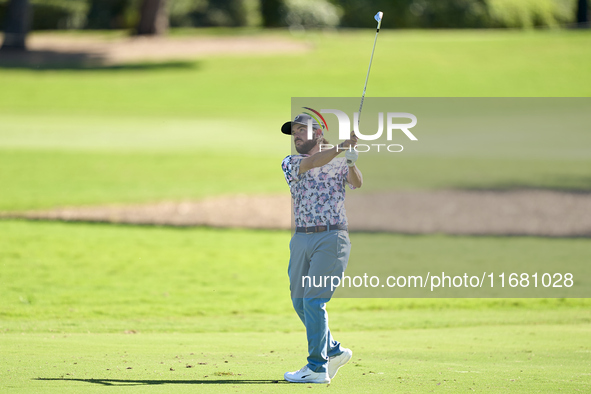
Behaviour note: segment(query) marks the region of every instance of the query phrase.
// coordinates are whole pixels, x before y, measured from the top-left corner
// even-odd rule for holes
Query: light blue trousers
[[[331,281],[324,278],[335,276],[341,278],[347,266],[350,250],[350,241],[347,231],[341,230],[334,230],[324,232],[308,234],[302,233],[295,233],[290,242],[290,259],[288,271],[293,306],[299,317],[305,325],[308,342],[308,367],[315,372],[326,372],[329,358],[341,354],[343,351],[339,342],[333,339],[328,326],[328,316],[326,310],[326,304],[331,298],[334,291],[331,287]]]

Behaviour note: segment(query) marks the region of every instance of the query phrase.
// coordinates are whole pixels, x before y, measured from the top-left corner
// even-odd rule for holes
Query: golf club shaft
[[[367,74],[361,99],[359,111],[358,123],[359,125],[363,104],[365,95],[370,72],[374,53],[378,35],[381,24],[381,19],[379,20],[377,28],[371,55]]]

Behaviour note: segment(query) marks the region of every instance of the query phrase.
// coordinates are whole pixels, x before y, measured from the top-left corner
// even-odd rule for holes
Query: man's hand
[[[345,156],[347,164],[347,166],[351,167],[354,166],[358,158],[358,152],[354,149],[350,150],[348,150],[345,152]]]
[[[339,151],[345,150],[345,156],[347,161],[347,165],[350,167],[354,166],[358,158],[358,152],[354,148],[356,147],[358,139],[353,130],[349,139],[340,144]]]
[[[358,138],[355,134],[353,130],[352,132],[351,130],[350,139],[343,141],[339,146],[340,150],[348,150],[350,146],[351,147],[354,148],[357,144]]]
[[[356,188],[360,188],[363,184],[363,180],[362,175],[358,168],[354,165],[358,158],[358,152],[354,148],[356,147],[358,138],[352,130],[350,139],[343,142],[343,146],[346,150],[345,156],[349,170],[347,176],[347,180],[350,184]]]

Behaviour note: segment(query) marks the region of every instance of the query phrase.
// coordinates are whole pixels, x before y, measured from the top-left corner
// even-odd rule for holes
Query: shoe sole
[[[310,380],[299,380],[291,379],[287,377],[284,376],[284,379],[289,382],[296,383],[311,383],[322,384],[326,384],[330,383],[331,380],[329,379],[320,381]]]
[[[300,380],[292,380],[285,378],[286,381],[293,383],[304,383],[323,384],[329,384],[330,382],[330,380],[320,381]]]

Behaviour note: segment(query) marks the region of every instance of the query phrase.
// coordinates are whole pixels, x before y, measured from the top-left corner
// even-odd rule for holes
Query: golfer
[[[285,134],[292,135],[298,155],[289,155],[282,162],[283,173],[291,191],[295,224],[295,232],[290,243],[290,258],[288,270],[293,307],[306,327],[308,346],[307,364],[298,371],[285,373],[284,377],[286,381],[304,383],[329,383],[339,369],[351,359],[352,351],[343,347],[333,338],[329,329],[326,305],[333,293],[330,280],[325,281],[326,277],[342,277],[347,265],[350,252],[350,242],[347,229],[347,221],[344,202],[346,185],[353,189],[362,187],[362,175],[355,165],[358,155],[354,148],[358,139],[352,134],[350,139],[331,149],[324,137],[322,127],[308,114],[300,114],[291,122],[286,122],[280,130]],[[313,138],[308,140],[308,123],[312,126]],[[345,158],[336,157],[345,151]]]

